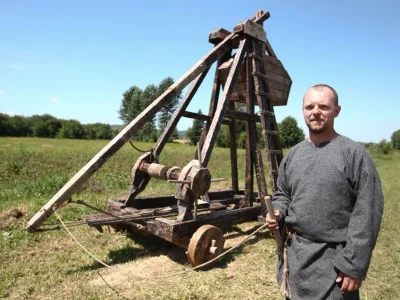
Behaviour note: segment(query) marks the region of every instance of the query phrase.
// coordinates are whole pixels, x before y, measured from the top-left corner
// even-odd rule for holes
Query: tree
[[[393,145],[393,149],[400,150],[400,129],[394,132],[393,133],[391,137],[391,140]]]
[[[83,125],[84,131],[84,138],[86,139],[90,139],[94,140],[99,139],[111,139],[113,135],[113,131],[110,125],[101,123],[96,123],[92,124],[89,124]]]
[[[123,93],[123,97],[119,111],[118,111],[120,119],[126,124],[127,124],[133,120],[136,116],[140,114],[144,105],[143,105],[141,97],[142,95],[142,91],[139,87],[135,86],[133,86]]]
[[[149,85],[143,90],[136,86],[133,86],[124,93],[119,112],[120,118],[124,121],[125,125],[132,121],[136,117],[173,84],[173,78],[168,77],[162,80],[158,86],[152,85],[154,84]],[[158,119],[158,127],[160,131],[163,131],[171,117],[181,96],[179,94],[172,99],[170,103],[166,104],[157,115]],[[156,115],[144,124],[142,128],[133,139],[145,141],[156,141],[158,133],[155,123]]]
[[[385,155],[389,154],[390,150],[392,149],[391,146],[392,146],[390,142],[389,142],[385,139],[384,139],[380,141],[378,145],[378,153],[384,154]]]
[[[62,123],[62,126],[57,136],[57,137],[61,138],[70,139],[80,139],[84,137],[84,129],[80,122],[76,120],[67,120]]]
[[[57,136],[58,132],[62,126],[62,122],[58,119],[48,114],[43,114],[45,115],[35,115],[29,118],[29,122],[32,129],[33,136],[37,137],[50,138],[54,138]]]
[[[204,122],[200,120],[194,119],[192,127],[188,128],[186,134],[191,143],[191,144],[196,145],[199,140],[203,129],[204,123]],[[198,113],[201,114],[201,109],[199,109]]]
[[[11,118],[9,115],[0,113],[0,136],[11,136],[13,130],[11,122]]]
[[[16,115],[12,117],[11,116],[10,123],[12,128],[12,132],[11,135],[17,137],[25,137],[30,136],[32,135],[32,131],[30,126],[29,125],[27,118],[26,118],[22,116]]]
[[[297,124],[297,120],[292,117],[288,116],[283,120],[282,121],[279,126],[279,132],[281,143],[282,148],[289,148],[304,140],[305,136],[303,130],[298,127]]]
[[[181,93],[180,93],[174,97],[169,103],[162,107],[159,113],[158,114],[158,128],[160,132],[164,132],[163,131],[167,125],[173,114],[181,97]],[[166,77],[168,78],[163,79],[158,86],[157,91],[157,97],[161,96],[174,82],[174,80],[170,77]]]

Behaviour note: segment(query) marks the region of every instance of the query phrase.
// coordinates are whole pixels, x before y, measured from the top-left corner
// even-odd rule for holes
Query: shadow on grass
[[[212,265],[201,269],[203,271],[212,270],[210,269],[216,268],[225,269],[228,265],[228,264],[236,260],[237,256],[242,253],[245,247],[251,245],[255,244],[261,240],[265,239],[274,238],[269,231],[263,231],[265,232],[260,232],[248,240],[244,243],[240,245],[232,251],[223,256],[219,261]],[[240,243],[249,235],[260,227],[256,225],[251,228],[247,230],[243,230],[237,226],[223,227],[224,232],[235,232],[234,234],[230,234],[224,238],[227,240],[233,239],[238,237],[242,237],[241,241],[237,242]],[[225,252],[228,251],[237,245],[236,243],[233,247],[225,248]]]
[[[103,262],[111,266],[129,262],[133,262],[138,259],[163,255],[178,263],[183,264],[187,263],[187,258],[185,252],[186,250],[176,246],[155,236],[143,236],[139,234],[133,234],[129,232],[126,232],[126,236],[134,242],[137,246],[127,245],[118,249],[109,251],[107,258]],[[72,270],[67,270],[66,275],[83,271],[92,271],[105,268],[106,266],[96,261],[93,264],[85,266]]]
[[[149,257],[154,257],[164,255],[173,261],[183,266],[189,263],[186,254],[186,249],[181,248],[156,236],[151,235],[145,236],[128,232],[126,234],[127,238],[131,239],[137,246],[128,245],[116,250],[111,250],[108,254],[108,259],[103,262],[111,266],[129,262],[133,262],[138,259]],[[246,246],[255,244],[261,240],[274,237],[267,231],[263,232],[260,232],[243,244],[239,246],[231,252],[227,254],[215,263],[207,267],[201,268],[202,271],[206,271],[215,268],[226,268],[228,264],[235,260],[239,254],[241,254]],[[226,236],[226,240],[235,239],[233,238],[241,237],[245,238],[256,230],[259,226],[255,225],[252,229],[244,230],[236,226],[223,227],[223,232],[235,232]],[[74,270],[70,270],[65,274],[69,274],[82,271],[91,271],[104,268],[106,267],[97,261],[90,265],[84,266]],[[223,249],[226,251],[233,247]]]

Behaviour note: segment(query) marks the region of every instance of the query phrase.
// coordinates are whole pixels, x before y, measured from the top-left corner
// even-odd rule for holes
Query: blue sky
[[[48,113],[59,118],[76,119],[83,123],[102,122],[112,124],[123,124],[117,116],[123,92],[133,85],[143,88],[149,84],[157,84],[168,75],[177,80],[211,49],[212,45],[208,43],[208,34],[213,30],[221,27],[231,30],[238,22],[252,17],[259,8],[270,12],[272,17],[263,24],[272,46],[293,80],[288,105],[276,108],[277,121],[281,121],[285,116],[294,116],[302,129],[306,129],[301,112],[302,97],[308,87],[317,83],[328,83],[337,89],[342,110],[336,121],[337,131],[355,140],[377,142],[384,138],[390,140],[391,134],[400,128],[400,101],[396,88],[400,80],[400,22],[398,16],[400,2],[384,0],[380,1],[258,1],[156,1],[0,1],[0,113],[28,115]],[[188,109],[195,112],[200,108],[207,114],[213,79],[208,75]],[[182,119],[177,128],[185,129],[193,123],[191,119]]]

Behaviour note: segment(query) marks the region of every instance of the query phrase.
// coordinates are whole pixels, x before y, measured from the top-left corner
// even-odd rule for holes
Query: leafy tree
[[[76,120],[67,120],[62,123],[62,126],[57,136],[57,137],[61,138],[70,139],[80,139],[84,138],[84,129],[80,122]]]
[[[58,132],[62,126],[62,122],[58,119],[52,116],[48,115],[44,115],[42,116],[32,116],[29,121],[29,122],[34,125],[31,125],[33,133],[33,136],[38,137],[50,138],[54,138],[57,136]]]
[[[389,154],[390,150],[392,149],[391,146],[392,146],[390,142],[389,142],[385,139],[384,139],[380,141],[378,145],[378,153],[384,154],[385,155]]]
[[[172,85],[174,81],[170,76],[160,82],[158,86],[152,84],[148,86],[143,90],[136,86],[133,86],[124,93],[119,112],[120,117],[126,125],[135,118]],[[158,133],[156,126],[156,120],[157,118],[159,131],[163,131],[171,117],[181,96],[180,94],[172,99],[172,101],[160,109],[159,113],[146,123],[134,138],[137,140],[148,141],[156,141]]]
[[[393,145],[393,149],[400,150],[400,129],[394,132],[393,133],[391,137],[391,140]]]
[[[30,126],[27,120],[28,119],[22,116],[16,115],[12,117],[11,116],[10,122],[12,131],[11,134],[12,136],[21,137],[25,137],[30,136],[32,135],[32,131]]]
[[[113,136],[113,131],[110,125],[101,123],[95,123],[93,124],[89,124],[83,125],[84,131],[84,137],[87,139],[111,139]]]
[[[192,127],[188,128],[186,134],[191,143],[191,144],[196,145],[200,138],[203,127],[204,126],[204,122],[200,120],[194,119]],[[198,113],[201,114],[201,109],[199,109]]]
[[[180,94],[176,96],[167,104],[162,108],[158,114],[158,128],[161,132],[164,130],[172,116],[176,108],[178,103],[181,98],[181,92]],[[174,82],[174,81],[171,77],[167,77],[161,81],[157,88],[157,97],[161,96]]]
[[[221,126],[216,139],[216,146],[224,148],[228,148],[230,145],[229,131],[229,127],[225,125],[221,125]]]
[[[305,136],[303,130],[298,127],[297,122],[295,118],[288,116],[290,117],[287,117],[280,123],[279,130],[280,137],[281,143],[282,148],[289,148],[304,140]]]
[[[142,92],[143,92],[140,88],[136,86],[133,86],[123,93],[123,97],[119,111],[119,116],[122,121],[126,124],[127,124],[133,120],[136,116],[140,114],[143,109],[144,105],[142,102]]]
[[[11,118],[9,115],[0,113],[0,136],[11,136],[13,131],[13,130],[11,122]]]

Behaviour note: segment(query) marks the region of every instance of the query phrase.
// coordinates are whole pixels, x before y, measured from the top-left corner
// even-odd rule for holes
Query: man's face
[[[338,116],[341,107],[339,105],[335,105],[332,99],[333,95],[332,91],[328,88],[316,89],[310,88],[306,93],[304,97],[303,104],[303,115],[305,119],[306,124],[312,133],[322,133],[333,129],[334,122],[334,118]]]

